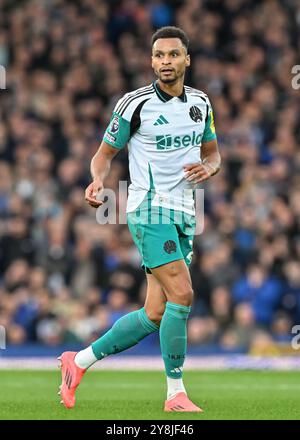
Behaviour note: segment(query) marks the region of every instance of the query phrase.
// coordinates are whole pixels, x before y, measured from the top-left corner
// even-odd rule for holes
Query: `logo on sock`
[[[171,373],[181,373],[182,371],[182,367],[177,367],[173,369],[172,368]]]
[[[168,354],[169,359],[170,359],[174,360],[185,359],[185,355],[179,354],[173,355],[175,354]]]
[[[116,346],[118,345],[113,345],[113,353],[115,354],[120,352],[121,350]]]

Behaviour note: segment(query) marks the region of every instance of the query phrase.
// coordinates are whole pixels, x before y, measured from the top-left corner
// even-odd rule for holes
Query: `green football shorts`
[[[148,273],[152,273],[148,270],[179,259],[184,259],[187,265],[191,263],[193,252],[193,241],[195,230],[195,217],[181,211],[159,207],[152,207],[149,211],[146,199],[134,212],[127,213],[127,223],[133,239],[139,250],[142,260],[142,265]]]

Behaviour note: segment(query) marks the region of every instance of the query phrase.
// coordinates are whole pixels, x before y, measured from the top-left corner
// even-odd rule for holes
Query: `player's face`
[[[152,67],[159,80],[164,83],[176,83],[177,80],[184,77],[186,67],[190,65],[190,57],[187,53],[186,49],[179,38],[161,38],[156,40],[152,48]]]

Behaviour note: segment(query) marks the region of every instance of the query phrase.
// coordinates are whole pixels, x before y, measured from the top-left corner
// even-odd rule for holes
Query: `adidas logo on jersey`
[[[153,125],[156,126],[158,125],[169,124],[169,120],[168,122],[167,119],[162,115],[159,116],[159,117]]]
[[[187,147],[192,145],[196,146],[199,145],[200,147],[202,137],[202,133],[197,134],[194,130],[192,134],[193,135],[189,135],[177,136],[173,137],[171,134],[163,135],[156,136],[157,148],[158,150],[162,150],[171,149],[182,147]]]

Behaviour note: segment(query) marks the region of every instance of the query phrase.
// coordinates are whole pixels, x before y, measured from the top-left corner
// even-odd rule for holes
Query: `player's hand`
[[[86,188],[85,193],[85,199],[91,207],[97,208],[103,204],[104,202],[100,200],[97,199],[97,195],[99,197],[100,194],[103,189],[103,184],[101,180],[100,179],[96,179]]]
[[[195,163],[188,165],[184,166],[183,168],[185,172],[185,177],[187,181],[194,183],[199,183],[204,181],[210,178],[215,171],[212,165],[210,165],[207,163],[201,163],[197,162],[199,163]]]

